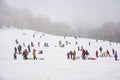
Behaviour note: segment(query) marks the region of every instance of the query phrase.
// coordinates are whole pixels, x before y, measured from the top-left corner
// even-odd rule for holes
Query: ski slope
[[[120,68],[119,70],[120,65],[120,61],[116,61],[114,60],[114,56],[112,53],[112,49],[114,48],[118,53],[118,57],[119,59],[120,48],[120,44],[118,43],[111,43],[107,41],[98,40],[98,42],[95,41],[97,40],[91,39],[79,38],[75,39],[74,37],[69,37],[57,36],[44,33],[30,30],[24,29],[23,30],[14,28],[3,28],[5,29],[0,29],[0,80],[120,80],[120,78],[119,73],[120,75]],[[21,44],[22,46],[22,50],[27,49],[27,46],[30,45],[31,41],[34,43],[34,47],[31,48],[31,50],[36,49],[37,56],[38,60],[35,60],[31,59],[32,57],[32,53],[33,52],[29,53],[28,57],[31,60],[23,60],[23,56],[21,54],[17,54],[17,60],[14,60],[13,53],[14,55],[14,47],[16,47],[19,45],[14,41],[17,39],[20,45]],[[108,49],[110,51],[110,55],[113,57],[100,57],[95,60],[82,60],[81,56],[82,52],[77,50],[78,48],[78,46],[83,46],[83,48],[89,51],[89,57],[96,58],[95,53],[96,50],[99,50],[100,45],[103,49],[103,53],[104,52]],[[75,60],[67,59],[67,55],[66,54],[71,50],[73,51],[76,50],[77,56],[76,55],[77,59]],[[63,45],[64,43],[65,45],[63,48],[59,47],[59,42],[61,40]],[[49,45],[49,47],[44,47],[44,43],[48,43]],[[39,50],[43,50],[43,54],[38,54]],[[70,44],[66,45],[66,41],[70,42]],[[39,58],[44,58],[44,60],[39,60]],[[38,46],[38,42],[40,42],[40,47]],[[25,47],[23,46],[23,42],[25,43]],[[88,42],[91,42],[90,46],[89,46]],[[35,35],[35,37],[32,36]],[[77,45],[76,43],[77,41]]]

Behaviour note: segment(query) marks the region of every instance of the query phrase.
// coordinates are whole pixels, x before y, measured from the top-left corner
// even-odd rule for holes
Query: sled
[[[96,58],[86,58],[89,60],[96,60]]]
[[[119,59],[118,59],[114,61],[119,61]]]
[[[77,55],[76,59],[80,59],[79,55],[78,57]]]
[[[36,60],[46,60],[43,58],[39,58]],[[32,58],[28,58],[28,60],[35,60]]]
[[[39,60],[46,60],[43,58],[39,58]]]

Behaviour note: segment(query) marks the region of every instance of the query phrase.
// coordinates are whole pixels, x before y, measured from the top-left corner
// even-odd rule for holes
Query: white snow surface
[[[3,28],[5,29],[0,29],[0,80],[120,80],[120,61],[115,61],[114,58],[112,51],[113,47],[118,53],[118,57],[119,59],[120,48],[120,44],[118,43],[111,43],[107,41],[98,40],[98,42],[95,41],[97,40],[91,39],[79,38],[75,39],[72,37],[66,37],[65,40],[63,36],[57,36],[39,32],[25,29],[7,28]],[[34,44],[36,46],[31,48],[34,49],[36,49],[37,58],[44,58],[44,60],[23,60],[23,58],[22,54],[17,54],[17,60],[14,60],[13,53],[14,55],[14,47],[16,47],[19,45],[15,43],[16,38],[20,44],[22,45],[22,50],[27,49],[27,45],[30,44],[31,40]],[[89,57],[91,57],[96,58],[95,53],[96,50],[99,50],[100,45],[103,49],[103,51],[109,50],[112,57],[100,57],[95,60],[82,60],[81,57],[81,51],[77,51],[77,47],[79,46],[83,46],[84,49],[88,50],[90,54]],[[67,58],[66,54],[71,50],[73,51],[76,50],[77,56],[78,58],[75,60],[67,59]],[[59,47],[59,43],[60,39],[64,45],[66,41],[70,42],[72,43],[64,46],[66,47],[63,48]],[[47,42],[49,45],[49,47],[44,47],[44,43]],[[39,49],[40,50],[43,50],[43,54],[38,54]],[[29,53],[28,58],[32,58],[32,53],[33,52]],[[38,42],[40,42],[40,47],[38,47]],[[25,42],[25,47],[23,46],[23,42]],[[78,45],[75,44],[76,40],[78,43]],[[91,42],[91,44],[89,47],[88,43]],[[33,37],[33,34],[35,34],[35,37]],[[45,34],[44,36],[42,35]]]

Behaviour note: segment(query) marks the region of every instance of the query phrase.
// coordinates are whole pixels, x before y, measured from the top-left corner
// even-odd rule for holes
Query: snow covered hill
[[[114,56],[112,52],[112,48],[116,50],[118,54],[118,58],[120,57],[119,52],[120,54],[120,44],[118,43],[111,43],[107,41],[97,40],[99,41],[97,41],[93,39],[77,38],[64,36],[57,36],[39,32],[25,29],[22,30],[14,28],[6,28],[4,29],[0,29],[0,80],[119,80],[120,78],[119,73],[120,75],[120,62],[114,60]],[[82,60],[81,55],[82,55],[82,51],[78,51],[78,46],[81,48],[82,45],[85,50],[88,50],[90,59],[91,58],[96,58],[95,52],[101,47],[103,48],[103,52],[106,52],[106,50],[109,50],[111,57],[100,57],[95,60],[91,60],[85,59],[87,60]],[[31,51],[28,56],[29,60],[23,60],[23,55],[18,53],[18,50],[17,53],[17,60],[14,60],[13,53],[14,55],[14,47],[18,47],[19,43],[22,47],[22,53],[24,49],[28,49],[28,45],[32,45],[31,44],[32,41],[35,47],[31,47]],[[75,50],[77,54],[76,55],[76,60],[67,59],[67,54],[70,50],[74,51]],[[33,57],[32,53],[33,49],[36,49],[36,52],[37,60],[33,60]],[[43,53],[44,54],[38,54],[42,49]],[[18,44],[16,44],[16,39],[18,42]],[[99,51],[99,56],[101,55]],[[64,46],[62,47],[59,46]]]

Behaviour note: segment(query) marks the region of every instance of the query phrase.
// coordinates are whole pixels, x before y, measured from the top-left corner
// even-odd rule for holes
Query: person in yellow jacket
[[[76,55],[76,51],[74,49],[73,56],[73,60],[75,60]]]
[[[37,60],[36,54],[36,50],[34,48],[33,53],[33,59],[36,60]]]

